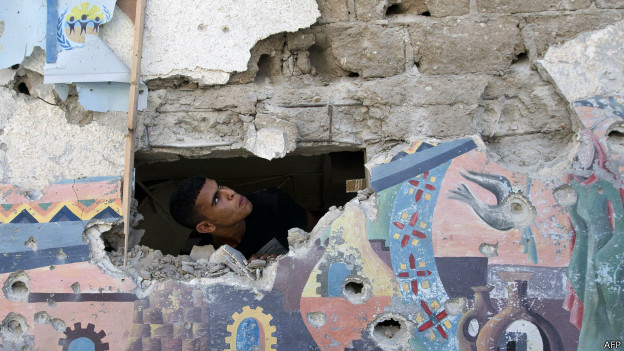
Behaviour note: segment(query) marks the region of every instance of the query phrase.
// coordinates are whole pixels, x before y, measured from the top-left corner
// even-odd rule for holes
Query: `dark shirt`
[[[255,254],[274,238],[283,246],[283,250],[264,252],[261,253],[275,253],[279,254],[287,252],[289,247],[287,238],[289,229],[294,228],[299,228],[306,229],[307,225],[307,215],[305,210],[297,204],[285,193],[277,189],[269,189],[252,193],[246,196],[253,206],[251,213],[245,218],[246,226],[246,231],[241,242],[236,248],[247,258]],[[201,235],[200,246],[213,244],[213,237],[209,234],[197,234]]]

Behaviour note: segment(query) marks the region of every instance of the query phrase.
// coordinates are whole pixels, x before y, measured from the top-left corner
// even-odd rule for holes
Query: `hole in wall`
[[[19,64],[14,64],[16,65],[11,66],[12,71],[13,70],[17,70],[20,66]]]
[[[350,77],[359,77],[359,73],[355,72],[351,72],[347,75]]]
[[[333,74],[333,71],[329,62],[326,56],[326,50],[321,47],[317,45],[312,45],[308,50],[310,63],[313,69],[313,75],[319,75],[324,76]]]
[[[5,344],[12,344],[19,343],[23,342],[23,337],[29,329],[26,318],[18,313],[13,312],[9,312],[5,318],[0,326],[0,336],[2,337]]]
[[[371,285],[368,281],[357,276],[348,276],[344,281],[342,287],[342,294],[347,300],[353,304],[360,304],[366,302],[372,294]]]
[[[521,63],[526,62],[529,60],[528,55],[526,52],[521,52],[523,53],[520,53],[513,58],[512,63],[516,63],[519,62]]]
[[[5,281],[3,285],[3,292],[5,296],[8,300],[15,301],[23,301],[27,300],[29,293],[29,276],[23,271],[18,271],[10,274]]]
[[[295,155],[269,161],[256,157],[245,158],[241,157],[219,159],[215,158],[201,159],[184,159],[172,162],[161,162],[140,165],[141,155],[137,153],[136,184],[135,196],[138,201],[138,211],[145,217],[136,228],[145,230],[140,243],[150,248],[159,250],[164,254],[177,255],[181,253],[188,253],[194,244],[189,238],[192,231],[176,223],[169,214],[169,199],[173,191],[182,180],[196,175],[203,174],[243,195],[264,189],[276,188],[288,194],[295,202],[319,219],[332,206],[341,206],[354,197],[354,193],[346,193],[346,180],[364,178],[364,153],[360,151],[342,151],[310,156]]]
[[[373,340],[377,342],[383,349],[389,349],[396,348],[400,342],[407,334],[407,328],[405,322],[397,316],[383,316],[374,323],[372,330],[372,334]]]
[[[13,294],[27,294],[28,292],[28,288],[26,284],[24,282],[20,281],[15,281],[11,286],[11,290]]]
[[[271,69],[271,58],[269,54],[264,54],[260,56],[257,64],[258,70],[253,81],[257,84],[270,83]]]
[[[23,94],[30,95],[29,89],[28,88],[25,82],[21,81],[22,82],[17,82],[15,88],[16,91]]]
[[[385,14],[387,18],[402,15],[411,15],[430,16],[430,13],[426,4],[424,0],[408,0],[402,2],[390,5],[386,10]]]
[[[349,283],[345,284],[345,290],[344,288],[345,293],[351,294],[354,295],[361,295],[363,290],[364,286],[362,283],[356,282],[347,282]]]
[[[617,155],[624,155],[624,123],[620,122],[616,122],[610,126],[607,130],[607,146],[611,152]]]

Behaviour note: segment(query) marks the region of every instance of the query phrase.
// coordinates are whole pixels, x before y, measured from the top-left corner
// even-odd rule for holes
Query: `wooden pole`
[[[134,158],[136,117],[138,101],[143,39],[145,15],[145,6],[146,0],[137,0],[135,20],[134,22],[135,26],[133,51],[130,83],[129,102],[127,122],[128,133],[126,134],[125,151],[125,162],[123,184],[123,197],[124,241],[124,247],[123,266],[126,267],[128,239],[130,232],[130,213],[131,203],[133,196],[133,180]]]

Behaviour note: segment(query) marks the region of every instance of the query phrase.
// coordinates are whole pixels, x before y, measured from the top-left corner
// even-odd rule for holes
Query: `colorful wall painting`
[[[23,341],[36,350],[62,350],[83,345],[104,350],[169,350],[198,349],[245,350],[378,350],[386,348],[388,340],[411,350],[457,350],[464,326],[459,320],[475,297],[473,286],[488,294],[493,311],[472,329],[474,349],[483,349],[481,331],[493,337],[498,348],[560,347],[565,350],[603,349],[605,339],[623,338],[620,311],[623,251],[621,229],[622,196],[618,158],[613,156],[609,133],[620,120],[621,97],[595,97],[575,104],[587,128],[582,134],[586,145],[580,148],[573,170],[557,179],[541,179],[534,175],[510,171],[492,162],[478,142],[458,153],[445,153],[449,145],[417,142],[382,165],[385,188],[376,192],[377,218],[371,217],[356,203],[346,205],[324,234],[310,242],[307,255],[281,257],[273,286],[265,291],[237,285],[212,284],[206,285],[169,281],[156,284],[147,297],[139,298],[130,279],[109,276],[88,262],[88,254],[78,262],[32,260],[34,267],[13,258],[0,275],[4,281],[20,269],[29,277],[27,298],[17,301],[0,296],[0,319],[21,314],[29,327]],[[40,244],[40,250],[72,247],[86,221],[110,210],[119,216],[119,179],[74,181],[48,187],[40,200],[32,200],[21,190],[6,185],[2,192],[2,235],[4,256],[33,250],[24,246],[26,226],[79,224],[78,228],[63,227],[64,232],[49,243],[44,237],[56,235],[51,231],[31,229]],[[500,206],[512,194],[521,194],[532,220],[503,225],[478,212],[479,206]],[[520,320],[505,318],[507,325],[485,327],[509,307],[525,309],[527,318]],[[33,314],[43,310],[66,323],[64,332],[36,321]],[[466,202],[454,198],[454,190],[466,188],[474,199]],[[523,243],[529,226],[535,246],[533,255]],[[400,173],[412,165],[422,168],[407,177]],[[380,336],[377,328],[389,321],[396,322]],[[468,145],[472,140],[461,140],[453,145]]]

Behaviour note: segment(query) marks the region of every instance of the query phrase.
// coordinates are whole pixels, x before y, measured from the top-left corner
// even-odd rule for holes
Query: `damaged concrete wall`
[[[552,349],[581,350],[603,348],[605,340],[624,340],[621,318],[622,224],[621,180],[623,99],[622,48],[624,4],[618,1],[419,1],[322,1],[205,3],[148,1],[142,76],[149,91],[145,110],[139,113],[137,162],[171,161],[181,158],[252,156],[270,158],[342,150],[366,150],[372,185],[348,204],[325,214],[313,232],[292,231],[290,253],[275,260],[248,262],[231,248],[174,257],[138,244],[141,232],[133,232],[127,267],[122,267],[120,218],[125,113],[88,111],[80,100],[81,84],[44,85],[46,52],[37,30],[20,47],[40,46],[0,71],[0,153],[2,165],[0,216],[2,302],[1,349],[65,350],[85,345],[97,350],[292,349],[355,350],[480,350],[548,346]],[[84,39],[97,36],[124,64],[129,65],[132,22],[119,7],[97,34],[95,12]],[[0,9],[0,58],[6,59],[8,34],[21,32],[8,17],[15,8],[3,3]],[[60,16],[68,34],[73,20]]]

